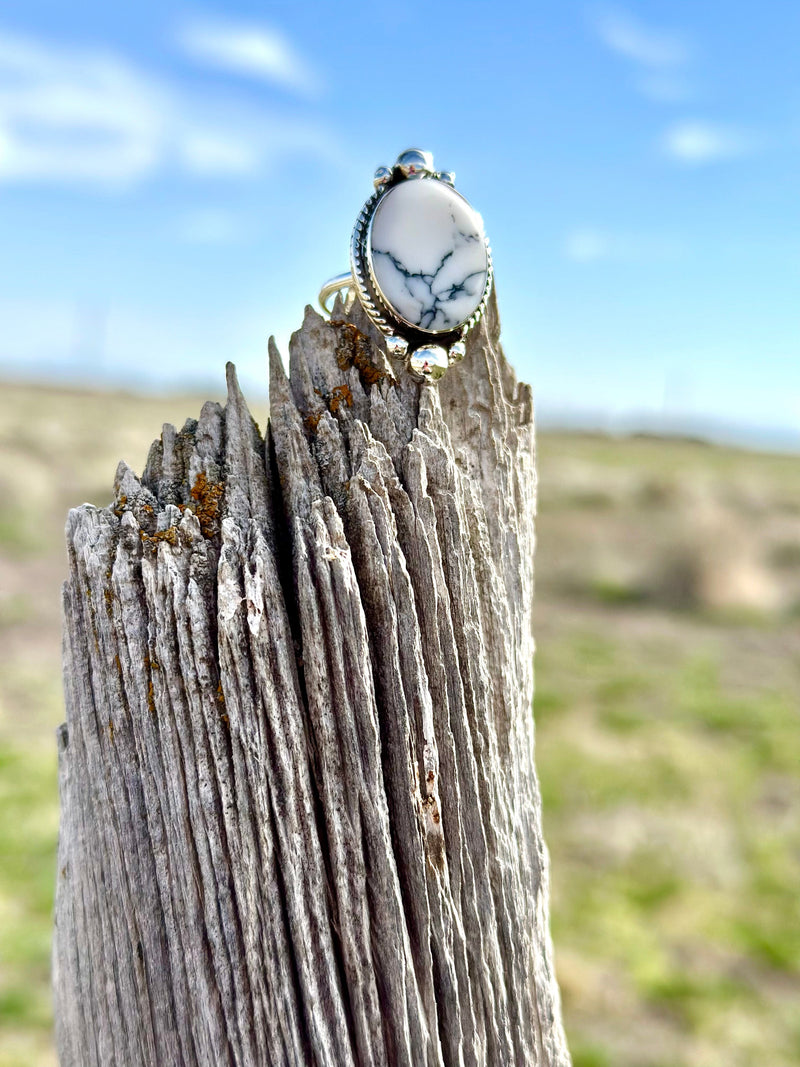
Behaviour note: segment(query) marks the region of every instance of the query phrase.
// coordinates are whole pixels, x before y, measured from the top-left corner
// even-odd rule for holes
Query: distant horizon
[[[545,406],[537,402],[536,389],[533,385],[536,430],[548,433],[562,432],[617,437],[651,436],[665,439],[691,441],[715,446],[800,456],[800,429],[781,425],[768,426],[744,421],[724,420],[709,414],[672,414],[661,412],[634,410],[611,413],[599,409],[575,408],[561,409]],[[40,375],[18,373],[22,368],[0,362],[0,390],[8,386],[87,395],[106,393],[131,396],[145,400],[184,396],[202,401],[207,399],[220,401],[225,399],[225,361],[221,362],[219,381],[209,376],[161,384],[145,379],[102,377],[83,378],[75,373],[56,377],[51,366],[43,365]],[[240,374],[237,367],[237,376],[246,398],[251,405],[269,403],[266,359],[263,380],[259,381],[250,373]],[[195,417],[190,411],[185,417]],[[27,367],[28,372],[37,368]]]

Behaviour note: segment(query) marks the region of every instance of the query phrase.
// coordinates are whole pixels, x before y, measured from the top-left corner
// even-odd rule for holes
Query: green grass
[[[800,1064],[800,631],[799,625],[800,460],[678,442],[553,434],[539,439],[540,511],[537,565],[537,765],[542,787],[545,832],[552,858],[552,923],[567,1031],[577,1067],[750,1067]],[[587,515],[592,486],[604,502]]]
[[[560,969],[568,1032],[574,1043],[576,1063],[658,1064],[658,1041],[641,1061],[627,1051],[623,1035],[638,1021],[654,1018],[673,1037],[665,1063],[692,1064],[697,1046],[723,1041],[708,1063],[794,1063],[795,1024],[783,1001],[800,993],[800,827],[796,814],[800,791],[800,693],[772,690],[769,677],[757,679],[745,694],[725,681],[724,662],[747,633],[676,622],[655,645],[626,626],[624,637],[610,637],[608,619],[600,638],[584,619],[539,641],[536,677],[545,697],[537,719],[537,762],[542,784],[545,830],[552,856],[552,913],[558,965],[562,948],[567,962]],[[764,1059],[751,1062],[735,1029],[726,1033],[725,1020],[730,1016],[766,1020]],[[602,987],[588,999],[579,972],[589,964],[603,972],[625,993],[615,1005],[602,1005]],[[617,1033],[608,1036],[608,1012],[614,1017]]]
[[[0,828],[0,1032],[9,1036],[0,1047],[0,1063],[3,1067],[48,1062],[52,1012],[49,988],[50,950],[58,811],[54,745],[0,743],[0,809],[4,813]]]

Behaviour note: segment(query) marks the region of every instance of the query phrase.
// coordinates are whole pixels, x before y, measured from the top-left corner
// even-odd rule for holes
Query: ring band
[[[392,168],[378,167],[374,179],[374,192],[364,205],[356,221],[351,240],[351,271],[328,280],[319,293],[320,306],[330,315],[329,301],[341,292],[347,309],[356,296],[370,320],[384,336],[389,356],[404,360],[413,376],[425,381],[437,381],[452,364],[464,357],[466,336],[482,317],[494,281],[491,253],[480,216],[454,187],[455,177],[451,172],[436,172],[431,153],[411,148],[400,155]]]
[[[350,307],[355,297],[355,287],[351,270],[329,279],[321,288],[318,299],[321,308],[328,315],[332,314],[332,308],[328,306],[328,301],[339,293],[343,294],[343,299],[346,309]]]

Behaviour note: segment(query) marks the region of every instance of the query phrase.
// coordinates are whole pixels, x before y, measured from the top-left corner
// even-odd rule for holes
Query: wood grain
[[[262,1065],[521,1065],[568,1066],[548,930],[548,877],[533,756],[533,573],[535,480],[532,400],[503,357],[494,303],[460,363],[436,386],[419,385],[387,365],[367,320],[336,305],[331,323],[309,310],[290,346],[290,375],[270,345],[270,423],[262,439],[229,366],[227,404],[208,404],[179,431],[166,425],[140,479],[121,463],[111,507],[77,507],[67,522],[70,571],[64,590],[64,664],[67,722],[59,731],[61,818],[54,954],[57,1041],[62,1067]]]

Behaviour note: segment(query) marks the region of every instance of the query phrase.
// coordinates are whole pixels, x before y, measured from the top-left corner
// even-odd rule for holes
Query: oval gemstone
[[[404,323],[428,333],[445,333],[457,329],[469,319],[481,303],[488,275],[488,255],[481,218],[461,195],[437,179],[415,178],[400,183],[389,190],[381,200],[373,217],[368,251],[373,277],[382,298]]]

